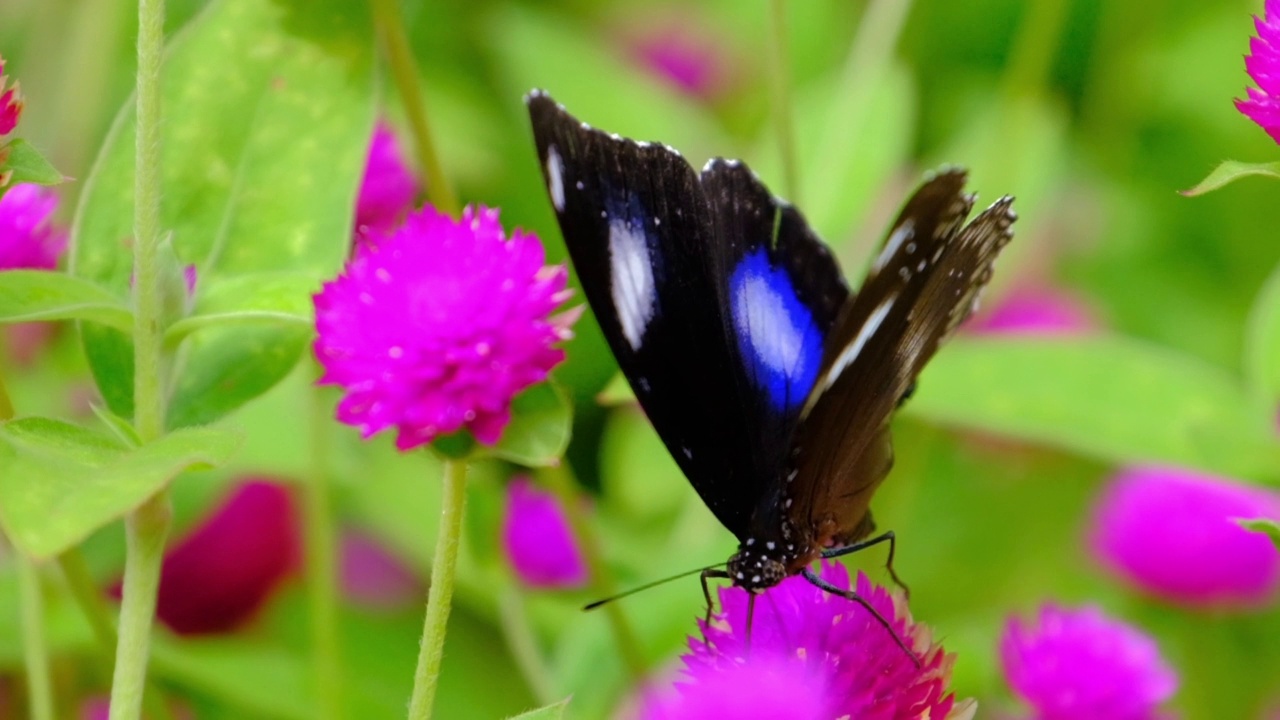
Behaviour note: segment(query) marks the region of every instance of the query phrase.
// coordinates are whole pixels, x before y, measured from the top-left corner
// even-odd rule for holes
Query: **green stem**
[[[1041,0],[1024,5],[1026,14],[1020,27],[1012,49],[1007,72],[1003,79],[1004,90],[1009,97],[1040,92],[1047,81],[1062,38],[1061,27],[1066,18],[1068,7],[1068,0]]]
[[[38,572],[33,561],[22,550],[18,549],[14,552],[21,600],[21,628],[30,707],[30,717],[34,720],[51,720],[55,717],[47,648],[45,644],[43,602]]]
[[[783,171],[783,190],[792,204],[799,204],[799,195],[797,163],[790,94],[790,83],[785,0],[771,0],[771,31],[769,35],[769,77],[774,119]]]
[[[560,500],[590,573],[592,593],[601,598],[612,597],[618,592],[612,575],[600,552],[600,541],[582,508],[576,489],[577,485],[565,461],[559,465],[541,470],[539,474]],[[638,638],[618,602],[609,602],[602,607],[610,624],[624,662],[634,678],[638,680],[644,677],[646,666]]]
[[[317,692],[319,716],[322,720],[335,720],[342,716],[342,678],[338,632],[338,599],[335,544],[336,540],[329,480],[327,470],[329,464],[327,431],[329,426],[327,407],[319,390],[313,387],[310,392],[312,400],[310,429],[311,465],[306,491],[305,511],[306,553],[312,653],[312,670]]]
[[[126,537],[127,551],[111,698],[110,720],[137,720],[140,715],[147,675],[152,620],[154,616],[162,563],[172,512],[167,493],[163,492],[145,502],[126,517]]]
[[[102,652],[102,656],[107,668],[107,674],[111,674],[112,652],[117,642],[117,636],[112,617],[98,585],[94,580],[79,549],[74,547],[59,556],[57,560],[73,598],[83,615],[89,623],[94,636]],[[153,720],[173,720],[163,696],[158,688],[148,679],[144,700],[147,716]],[[158,669],[161,664],[157,658],[156,664]]]
[[[441,518],[432,566],[428,600],[408,716],[409,720],[428,720],[431,716],[436,692],[452,598],[465,499],[466,465],[464,461],[448,460],[444,463],[444,475]]]
[[[159,438],[164,432],[164,402],[161,367],[163,327],[160,255],[161,139],[161,72],[163,57],[164,0],[138,0],[138,16],[134,212],[134,286],[135,290],[134,357],[134,424],[143,444]],[[146,682],[152,624],[165,545],[172,516],[167,490],[163,489],[125,517],[127,553],[110,708],[110,720],[136,720],[140,716]]]
[[[424,99],[415,63],[404,27],[397,0],[372,0],[376,23],[392,74],[406,112],[413,137],[419,168],[425,174],[427,198],[435,207],[450,215],[458,215],[460,209],[456,195],[442,168],[433,142]]]
[[[549,705],[557,699],[553,693],[551,675],[539,649],[536,637],[529,623],[527,610],[520,589],[508,576],[498,597],[501,626],[512,656],[540,706]]]

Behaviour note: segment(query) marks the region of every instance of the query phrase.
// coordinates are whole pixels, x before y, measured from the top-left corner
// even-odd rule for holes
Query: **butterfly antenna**
[[[857,603],[867,610],[885,630],[889,632],[900,649],[910,658],[917,669],[921,667],[921,660],[889,623],[865,598],[850,590],[845,590],[833,585],[817,575],[810,568],[805,568],[802,572],[803,576],[814,585],[825,591],[839,596]]]
[[[590,611],[612,602],[616,601],[663,584],[692,575],[707,572],[727,563],[722,563],[716,565],[708,566],[687,571],[633,588],[609,597],[591,602],[583,607],[583,611]],[[707,587],[704,580],[704,593]],[[708,598],[708,607],[710,606]]]

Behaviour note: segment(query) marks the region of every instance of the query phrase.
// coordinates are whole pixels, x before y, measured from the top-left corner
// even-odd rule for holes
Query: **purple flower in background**
[[[1177,676],[1161,657],[1155,641],[1139,630],[1105,615],[1094,606],[1071,611],[1048,603],[1041,610],[1035,623],[1029,626],[1016,617],[1010,619],[1000,643],[1000,658],[1006,678],[1015,692],[1034,708],[1036,720],[1143,720],[1160,717],[1158,706],[1173,695],[1178,685]]]
[[[67,243],[67,232],[52,223],[51,219],[58,206],[58,197],[53,191],[34,184],[19,184],[10,188],[0,199],[0,270],[23,269],[53,270]]]
[[[503,543],[506,554],[521,581],[530,586],[548,588],[569,588],[582,586],[588,579],[587,568],[562,507],[555,496],[534,486],[527,477],[516,476],[508,484],[505,510],[502,527]]]
[[[424,590],[423,583],[409,566],[370,534],[354,529],[346,529],[341,536],[341,583],[345,596],[357,603],[369,607],[385,609],[392,609],[420,602]]]
[[[686,94],[705,99],[713,97],[724,88],[728,74],[721,53],[709,33],[701,33],[686,20],[671,19],[658,24],[653,24],[630,37],[626,44],[633,59],[653,75]]]
[[[556,344],[570,337],[570,326],[581,310],[549,316],[568,296],[566,267],[544,265],[544,250],[536,236],[516,230],[507,241],[496,210],[467,208],[458,221],[427,207],[409,216],[403,226],[375,244],[360,244],[341,275],[314,297],[318,335],[313,349],[325,372],[319,383],[343,386],[346,392],[337,409],[340,422],[359,427],[364,438],[391,427],[397,428],[397,448],[408,450],[465,427],[484,444],[495,444],[510,418],[510,403],[517,393],[547,378],[549,371],[565,357]]]
[[[1046,287],[1025,287],[1014,290],[1005,296],[989,311],[973,318],[966,326],[966,331],[983,334],[1033,335],[1056,336],[1085,334],[1097,328],[1098,323],[1090,311],[1080,299],[1062,290]]]
[[[1247,605],[1263,603],[1273,596],[1280,578],[1280,554],[1265,535],[1241,528],[1234,519],[1280,518],[1280,499],[1274,493],[1221,478],[1181,469],[1158,467],[1135,467],[1121,472],[1094,503],[1091,544],[1094,552],[1107,566],[1144,590],[1170,601],[1193,605]]]
[[[186,635],[228,632],[248,621],[297,567],[300,556],[301,541],[293,504],[288,490],[283,485],[255,478],[240,483],[212,514],[169,550],[164,560],[157,604],[157,616],[175,632]]]
[[[973,701],[959,702],[946,690],[955,656],[946,654],[925,625],[914,623],[902,597],[875,586],[860,572],[855,588],[890,624],[921,660],[918,668],[889,634],[862,606],[821,590],[797,575],[758,596],[747,649],[747,593],[739,588],[721,588],[719,595],[723,610],[710,625],[701,625],[705,639],[690,638],[690,652],[683,656],[685,680],[677,683],[678,697],[652,705],[648,718],[723,718],[746,717],[817,718],[969,718],[977,711]],[[776,708],[780,700],[763,697],[772,692],[782,693],[785,703],[780,715],[752,713],[750,704],[740,708],[745,712],[715,711],[715,696],[725,701],[726,688],[735,688],[765,708]],[[823,562],[821,577],[841,588],[849,589],[849,576],[842,564]]]
[[[20,118],[24,106],[18,83],[14,82],[11,87],[4,73],[4,59],[0,56],[0,135],[8,134],[15,128]]]
[[[375,128],[357,201],[355,225],[356,237],[362,240],[380,237],[395,230],[413,208],[421,189],[419,182],[406,163],[398,140],[391,126],[384,121],[379,121]]]
[[[1257,36],[1250,39],[1250,54],[1245,59],[1246,71],[1258,87],[1247,87],[1248,100],[1235,100],[1237,109],[1267,132],[1276,142],[1280,144],[1280,0],[1266,0],[1264,17],[1254,17]]]

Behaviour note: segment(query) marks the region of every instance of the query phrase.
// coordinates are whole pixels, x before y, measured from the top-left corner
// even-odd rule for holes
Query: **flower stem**
[[[306,489],[305,511],[306,553],[312,653],[312,670],[318,698],[318,717],[322,720],[335,720],[342,716],[342,678],[338,632],[338,609],[335,536],[329,480],[327,472],[328,460],[326,431],[329,425],[328,409],[318,388],[311,388],[310,450],[312,461]]]
[[[138,17],[135,160],[134,257],[135,312],[133,333],[134,355],[134,425],[143,444],[157,439],[164,432],[164,403],[161,368],[163,327],[160,259],[161,123],[160,76],[163,58],[164,0],[138,0]],[[164,549],[172,514],[166,488],[132,511],[125,519],[127,551],[116,655],[110,705],[110,720],[138,720],[145,689],[152,620],[154,614]]]
[[[43,602],[38,571],[33,560],[19,549],[14,552],[21,600],[21,630],[23,641],[24,658],[29,698],[31,720],[54,720],[54,711],[52,689],[48,661],[48,652],[45,644]]]
[[[463,460],[446,460],[444,464],[444,476],[441,519],[433,561],[423,631],[408,716],[409,720],[428,720],[431,716],[436,692],[452,598],[464,506],[467,465]]]
[[[1068,5],[1067,0],[1041,0],[1043,1],[1024,4],[1026,14],[1019,29],[1010,54],[1009,69],[1003,79],[1004,90],[1010,97],[1040,92],[1048,78],[1053,62],[1061,43],[1061,29],[1067,15]]]
[[[88,622],[101,650],[109,672],[117,637],[113,620],[97,584],[92,577],[83,556],[78,548],[74,547],[58,556],[57,561],[74,600]],[[153,720],[173,720],[159,688],[149,681],[145,690],[144,702],[147,717]],[[156,666],[161,665],[157,659]]]
[[[539,650],[536,638],[529,623],[526,608],[519,588],[508,575],[498,597],[501,626],[512,656],[530,688],[539,706],[549,705],[557,699],[553,694],[550,673]]]
[[[435,207],[450,215],[457,216],[460,210],[455,193],[442,168],[433,142],[421,86],[397,0],[373,0],[375,20],[393,77],[406,112],[413,137],[419,167],[425,176],[427,197]]]
[[[539,474],[558,497],[581,549],[590,574],[592,592],[600,598],[611,597],[617,594],[617,587],[610,572],[599,551],[600,541],[582,510],[576,490],[577,485],[566,463],[562,461],[559,465],[541,470]],[[646,664],[637,636],[618,602],[610,602],[602,607],[611,626],[622,657],[628,669],[636,680],[643,678],[646,670]]]
[[[785,0],[771,0],[771,29],[769,46],[770,86],[775,125],[783,169],[783,190],[792,204],[799,204],[799,194],[796,153],[790,94],[790,83]]]

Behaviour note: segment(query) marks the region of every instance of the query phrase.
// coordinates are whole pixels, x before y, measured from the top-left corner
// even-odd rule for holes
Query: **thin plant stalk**
[[[499,615],[504,636],[512,656],[530,688],[539,706],[549,705],[557,699],[553,694],[553,684],[550,671],[538,647],[537,639],[529,621],[528,612],[519,588],[514,579],[508,576],[503,581],[503,586],[499,594]]]
[[[327,432],[330,416],[319,388],[311,388],[310,451],[312,460],[305,492],[305,546],[310,614],[312,673],[316,687],[318,717],[322,720],[336,720],[342,716],[342,680],[340,648],[338,634],[338,595],[336,538],[328,473]]]
[[[461,211],[456,195],[442,167],[432,137],[422,89],[397,0],[372,0],[376,25],[396,86],[404,107],[413,139],[417,163],[426,180],[425,188],[428,199],[435,207],[448,214],[456,216]]]
[[[38,571],[33,560],[19,549],[14,553],[19,585],[21,629],[31,720],[52,720],[55,716],[48,654],[44,629],[44,606]]]
[[[423,629],[408,716],[409,720],[427,720],[431,717],[437,688],[453,591],[465,500],[467,464],[459,460],[447,460],[444,464],[444,475],[441,518],[431,572],[430,585]]]
[[[769,80],[775,130],[777,136],[783,171],[783,191],[792,204],[799,204],[798,167],[791,103],[785,0],[770,0],[771,18],[771,31],[769,35]]]
[[[157,439],[164,433],[164,399],[162,389],[162,314],[160,246],[161,148],[161,71],[163,59],[164,0],[138,0],[138,17],[134,213],[134,424],[143,444]],[[136,720],[140,717],[145,689],[151,633],[165,545],[171,523],[172,510],[165,488],[126,516],[126,561],[110,707],[110,720]]]

